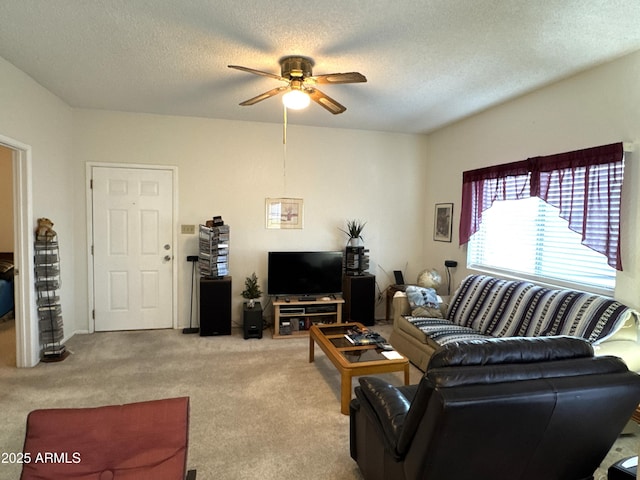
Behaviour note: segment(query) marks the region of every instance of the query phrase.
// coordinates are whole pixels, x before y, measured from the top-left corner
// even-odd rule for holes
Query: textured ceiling
[[[279,96],[245,108],[238,103],[282,84],[276,80],[226,68],[231,63],[279,74],[279,58],[295,54],[314,58],[314,74],[357,71],[368,77],[368,83],[323,86],[322,91],[348,107],[345,113],[334,116],[315,104],[300,112],[289,112],[288,123],[319,126],[414,133],[429,131],[607,61],[640,49],[640,1],[636,0],[385,0],[328,0],[310,3],[297,0],[0,0],[0,55],[73,107],[281,123],[283,114]]]

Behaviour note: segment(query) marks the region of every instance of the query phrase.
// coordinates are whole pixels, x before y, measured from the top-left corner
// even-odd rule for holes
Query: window
[[[472,236],[468,244],[467,259],[468,267],[500,273],[515,275],[520,277],[610,294],[614,290],[616,270],[607,264],[607,257],[581,244],[581,236],[568,228],[568,222],[560,217],[558,209],[536,197],[530,197],[525,199],[497,201],[483,214],[479,230]]]
[[[463,172],[462,200],[460,223],[460,245],[470,242],[468,249],[469,267],[496,269],[554,281],[553,283],[570,282],[571,286],[577,284],[612,291],[615,284],[615,270],[622,270],[620,251],[620,210],[624,163],[623,145],[619,143],[570,152],[530,159]]]

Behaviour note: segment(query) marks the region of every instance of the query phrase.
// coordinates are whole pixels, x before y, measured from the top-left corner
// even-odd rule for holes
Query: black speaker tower
[[[225,277],[209,279],[210,278],[200,277],[200,336],[227,335],[231,335],[231,290],[232,280],[230,276]]]
[[[359,322],[366,326],[373,326],[375,323],[375,275],[367,274],[356,276],[345,274],[343,277],[343,295],[345,302],[343,309],[343,320],[349,322]]]

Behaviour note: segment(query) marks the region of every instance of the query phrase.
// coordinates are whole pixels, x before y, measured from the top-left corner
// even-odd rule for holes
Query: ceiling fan
[[[287,56],[280,59],[281,74],[279,75],[236,65],[229,65],[227,67],[271,78],[287,83],[287,85],[277,87],[240,103],[241,106],[249,106],[286,91],[283,101],[287,107],[297,109],[306,107],[311,99],[312,100],[333,114],[339,114],[345,111],[346,107],[317,89],[316,85],[359,83],[368,81],[365,76],[357,72],[337,73],[313,76],[312,72],[313,60],[309,58],[300,56]],[[289,102],[295,102],[295,96],[306,104],[299,106]]]

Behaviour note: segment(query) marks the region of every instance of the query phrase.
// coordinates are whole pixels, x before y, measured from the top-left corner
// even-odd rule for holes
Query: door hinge
[[[92,319],[95,320],[95,309],[93,309],[92,312]]]
[[[93,179],[90,179],[90,189],[93,189]]]
[[[94,247],[92,244],[91,249],[91,254],[93,257],[94,253]]]

